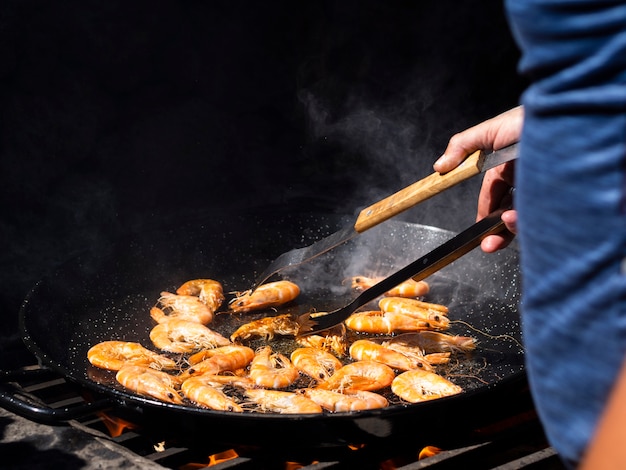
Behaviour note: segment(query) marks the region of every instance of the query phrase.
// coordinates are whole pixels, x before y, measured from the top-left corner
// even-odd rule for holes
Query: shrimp
[[[459,353],[457,352],[467,353],[475,350],[477,344],[477,340],[471,337],[447,334],[434,331],[421,331],[419,332],[402,334],[389,340],[384,344],[389,347],[399,348],[402,347],[406,348],[419,349],[427,354],[440,353]]]
[[[388,334],[400,331],[415,331],[426,330],[434,328],[433,324],[429,321],[398,313],[377,311],[364,311],[354,313],[344,321],[345,325],[351,330],[359,332],[378,334]]]
[[[417,319],[427,321],[431,324],[432,328],[445,329],[449,327],[449,319],[447,318],[448,310],[445,306],[437,304],[422,302],[415,299],[409,299],[397,297],[382,298],[379,302],[379,306],[380,310],[386,313],[396,313],[410,316]]]
[[[451,354],[450,352],[435,352],[427,353],[423,350],[421,348],[394,342],[392,338],[391,340],[380,343],[383,347],[419,361],[425,361],[431,365],[440,365],[449,363]]]
[[[260,406],[263,411],[271,411],[286,414],[296,414],[323,413],[322,407],[310,399],[299,393],[271,390],[259,389],[250,389],[246,391],[247,396]]]
[[[447,364],[450,362],[450,354],[452,353],[446,352],[439,353],[435,353],[425,354],[424,357],[425,360],[432,365],[436,365]]]
[[[192,295],[180,295],[167,292],[162,292],[159,301],[163,309],[155,306],[151,308],[150,313],[151,317],[158,323],[163,323],[172,319],[179,319],[196,322],[205,325],[209,324],[213,319],[214,312],[197,297]]]
[[[228,385],[247,389],[248,388],[256,388],[256,386],[249,377],[242,377],[235,375],[216,375],[207,373],[197,376],[202,378],[206,383],[216,388],[220,389]]]
[[[254,357],[255,353],[251,348],[240,345],[227,345],[212,349],[204,350],[190,356],[188,360],[192,366],[180,375],[185,378],[192,376],[204,374],[216,374],[226,371],[234,371],[246,367]]]
[[[453,383],[441,376],[435,373],[416,369],[399,374],[392,382],[391,387],[394,394],[406,401],[413,403],[430,400],[460,393],[464,390],[459,386]]]
[[[241,313],[272,307],[280,306],[294,300],[300,293],[300,289],[298,285],[289,281],[283,280],[260,285],[254,292],[249,290],[236,294],[235,298],[230,301],[230,308],[232,312]]]
[[[315,335],[302,336],[296,337],[297,344],[304,347],[312,347],[335,353],[337,355],[341,357],[345,356],[348,348],[348,341],[346,331],[346,327],[343,323]],[[298,319],[299,323],[303,321],[302,319]]]
[[[126,365],[138,365],[151,367],[155,369],[173,369],[177,368],[176,362],[169,358],[152,351],[135,342],[117,341],[113,340],[99,343],[90,348],[87,353],[88,360],[93,365],[100,368],[117,371]]]
[[[210,279],[193,279],[195,280],[190,280],[181,285],[175,292],[180,295],[198,296],[199,300],[208,307],[208,309],[214,312],[218,310],[224,300],[223,288],[220,282]]]
[[[297,348],[292,352],[290,358],[293,365],[301,372],[316,380],[324,380],[331,376],[335,371],[343,366],[342,362],[331,353],[323,350],[311,347]]]
[[[243,408],[222,391],[212,385],[211,376],[198,376],[186,379],[182,384],[181,389],[185,396],[194,403],[207,408],[216,410],[238,412],[243,412]]]
[[[424,296],[429,292],[430,288],[428,283],[424,281],[416,281],[412,279],[409,279],[385,293],[384,295],[390,297],[401,297],[414,298]],[[383,277],[378,277],[374,278],[362,276],[356,276],[352,278],[352,288],[358,291],[366,290],[384,279]]]
[[[310,399],[325,409],[332,412],[354,411],[381,408],[388,406],[388,400],[381,395],[374,392],[364,391],[357,391],[350,393],[342,393],[330,390],[326,390],[315,388],[300,389],[298,392]]]
[[[378,362],[366,360],[350,363],[337,370],[333,375],[326,380],[318,384],[318,388],[326,390],[330,390],[350,393],[358,391],[375,391],[389,386],[392,382],[395,376],[393,369],[386,365]]]
[[[250,367],[249,376],[257,386],[269,388],[285,388],[292,384],[299,376],[299,372],[287,357],[279,353],[273,353],[271,347],[266,346],[259,349],[252,360]]]
[[[176,353],[190,353],[202,349],[228,345],[231,344],[229,340],[218,333],[199,323],[191,321],[173,319],[166,322],[157,324],[151,331],[149,336],[155,346],[161,350]]]
[[[299,330],[299,323],[288,314],[271,317],[264,317],[241,326],[230,336],[231,342],[239,341],[248,339],[253,336],[262,336],[266,341],[273,339],[275,334],[284,335],[296,335]]]
[[[404,371],[420,368],[424,370],[432,371],[433,369],[426,359],[417,355],[407,355],[389,348],[370,340],[356,340],[351,346],[349,351],[352,359],[357,360],[371,360],[385,364],[392,368]]]
[[[182,398],[179,394],[178,388],[181,384],[180,378],[168,374],[148,367],[132,365],[126,365],[119,370],[116,375],[116,380],[123,386],[133,392],[141,395],[148,396],[170,403],[183,404]]]

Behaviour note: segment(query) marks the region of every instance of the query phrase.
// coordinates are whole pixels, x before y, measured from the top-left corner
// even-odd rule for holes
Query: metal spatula
[[[328,329],[342,322],[360,307],[375,299],[394,287],[411,278],[418,281],[426,278],[477,247],[486,236],[501,232],[505,228],[501,218],[502,210],[498,210],[474,224],[435,249],[371,287],[367,289],[350,303],[329,313],[312,317],[308,313],[298,318],[301,325],[299,335],[304,336],[320,332]]]
[[[299,265],[316,257],[349,240],[359,234],[457,184],[489,169],[517,158],[518,153],[517,143],[486,155],[481,151],[477,151],[471,155],[452,171],[444,174],[434,173],[386,198],[362,210],[353,226],[349,226],[318,241],[309,246],[292,250],[282,254],[271,263],[256,279],[253,290],[263,283],[273,275],[288,267]]]

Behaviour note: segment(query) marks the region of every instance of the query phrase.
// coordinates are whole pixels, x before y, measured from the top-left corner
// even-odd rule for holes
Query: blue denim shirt
[[[513,33],[521,49],[520,72],[530,78],[530,84],[521,99],[525,107],[525,120],[516,172],[516,195],[523,287],[521,311],[529,380],[537,408],[550,442],[566,462],[578,463],[591,439],[611,387],[626,356],[626,179],[626,1],[606,0],[507,0],[506,5]]]

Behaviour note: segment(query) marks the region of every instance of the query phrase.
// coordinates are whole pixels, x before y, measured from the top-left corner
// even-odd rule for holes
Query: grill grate
[[[548,445],[533,409],[511,417],[503,422],[493,423],[489,429],[477,430],[470,440],[473,444],[444,450],[433,456],[419,460],[419,452],[423,446],[409,444],[380,446],[370,445],[357,449],[343,448],[324,449],[314,448],[304,450],[295,458],[290,454],[288,462],[280,451],[280,435],[275,448],[231,448],[208,440],[206,445],[201,448],[184,446],[178,443],[157,442],[137,430],[125,429],[117,435],[109,429],[106,416],[91,415],[68,423],[69,427],[88,438],[105,445],[110,452],[106,454],[102,453],[96,468],[108,468],[106,460],[124,458],[132,461],[135,468],[190,470],[209,468],[214,470],[231,469],[348,469],[357,468],[362,469],[441,470],[463,468],[469,464],[478,469],[505,469],[560,470],[564,468],[555,452]],[[21,380],[14,386],[26,395],[53,408],[71,407],[85,404],[80,388],[51,372],[44,370],[39,376]],[[231,451],[237,452],[237,457],[210,465],[209,456]],[[75,452],[78,457],[83,450],[84,442],[82,439],[73,450],[69,442],[62,443],[66,452]],[[44,426],[33,423],[24,419],[23,426]],[[45,426],[53,429],[68,428],[63,426]]]

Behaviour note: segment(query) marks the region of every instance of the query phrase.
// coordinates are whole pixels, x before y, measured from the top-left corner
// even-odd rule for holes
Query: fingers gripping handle
[[[447,173],[441,174],[436,172],[414,183],[361,211],[355,223],[355,231],[361,233],[414,206],[459,183],[480,173],[484,154],[481,150],[473,153],[454,169]]]

